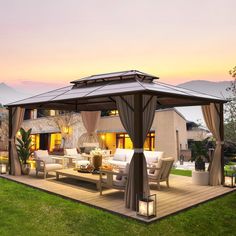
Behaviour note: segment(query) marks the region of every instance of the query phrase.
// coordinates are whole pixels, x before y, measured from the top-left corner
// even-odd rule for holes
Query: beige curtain
[[[14,175],[21,175],[21,167],[17,152],[16,148],[15,139],[16,134],[20,128],[23,122],[25,109],[20,107],[13,107],[12,110],[12,120],[10,121],[12,126],[12,131],[9,135],[9,142],[10,148],[9,146],[10,151],[9,155],[10,155],[11,170],[11,174]]]
[[[127,183],[125,193],[125,204],[127,208],[136,209],[136,194],[133,187],[135,182],[134,169],[134,159],[137,153],[142,153],[143,165],[143,191],[147,196],[150,192],[149,185],[148,183],[147,166],[146,160],[143,153],[143,149],[138,149],[134,148],[134,155],[131,160],[129,170]],[[128,95],[121,97],[116,97],[116,101],[117,107],[121,121],[125,129],[131,138],[132,142],[134,142],[135,135],[134,118],[135,120],[134,113],[134,95]],[[153,122],[156,106],[156,97],[148,95],[143,95],[143,144]]]
[[[83,143],[97,143],[99,142],[98,137],[96,132],[99,122],[101,114],[101,111],[94,111],[90,112],[86,111],[82,111],[81,114],[82,120],[85,128],[87,132],[81,135],[79,139],[78,144],[79,146],[83,146]]]
[[[222,148],[223,140],[221,140],[220,131],[220,105],[215,103],[211,103],[210,105],[206,105],[202,106],[202,110],[205,122],[208,128],[211,132],[216,140],[216,146],[213,157],[209,166],[209,184],[213,186],[221,184],[221,152]]]

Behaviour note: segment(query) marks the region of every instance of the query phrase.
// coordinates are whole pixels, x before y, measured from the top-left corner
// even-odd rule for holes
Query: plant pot
[[[92,164],[93,164],[95,170],[99,170],[99,169],[102,165],[102,155],[94,155],[92,160]]]
[[[21,167],[22,171],[22,174],[25,175],[29,175],[31,167],[29,163],[25,164],[22,164],[22,169]]]
[[[205,171],[205,162],[203,161],[195,161],[195,170],[198,171]]]

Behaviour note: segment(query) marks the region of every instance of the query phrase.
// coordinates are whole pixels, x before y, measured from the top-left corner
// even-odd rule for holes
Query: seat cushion
[[[157,177],[157,176],[159,172],[159,170],[152,169],[148,169],[148,175],[149,177],[153,177],[153,178]],[[148,167],[153,168],[158,168],[158,164],[156,163],[151,163],[153,164],[149,164]]]
[[[50,157],[50,155],[46,156],[41,156],[35,159],[37,159],[45,162],[45,164],[51,164],[55,162],[56,161],[52,161],[54,160]]]
[[[118,161],[126,161],[126,154],[124,153],[115,153],[113,159],[113,160]]]
[[[52,171],[60,169],[61,169],[64,167],[60,164],[45,164],[46,171]]]
[[[71,148],[73,149],[65,149],[64,152],[65,150],[65,155],[73,156],[74,155],[78,155],[77,149],[75,148]]]
[[[164,152],[156,151],[144,151],[144,153],[146,160],[147,164],[156,163],[157,163],[159,159],[163,158],[163,156]]]
[[[49,156],[48,151],[49,150],[36,150],[38,151],[34,151],[34,154],[36,159],[40,159],[40,157],[41,157],[44,156],[42,157]]]
[[[125,168],[127,163],[128,162],[123,161],[109,160],[108,159],[108,163],[112,165],[118,166],[120,168]]]

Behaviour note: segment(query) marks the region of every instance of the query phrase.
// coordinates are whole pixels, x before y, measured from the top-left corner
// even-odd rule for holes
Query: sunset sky
[[[0,81],[21,88],[36,89],[37,86],[42,86],[47,88],[58,87],[78,78],[93,74],[131,69],[136,69],[159,76],[162,82],[176,84],[186,81],[198,79],[217,81],[230,80],[228,72],[236,63],[236,0],[200,0],[196,1],[178,0],[64,0],[0,0]]]

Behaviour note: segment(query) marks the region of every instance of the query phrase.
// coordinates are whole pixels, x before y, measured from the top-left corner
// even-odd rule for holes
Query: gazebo
[[[133,143],[134,147],[134,154],[130,164],[128,180],[125,193],[125,197],[126,207],[136,210],[136,196],[141,193],[149,193],[146,162],[143,153],[143,146],[145,138],[151,127],[153,121],[155,110],[165,108],[184,106],[197,106],[201,105],[206,124],[216,140],[216,148],[210,164],[209,172],[210,176],[210,185],[215,185],[222,184],[223,180],[223,172],[224,162],[222,145],[224,144],[223,115],[223,105],[226,101],[220,98],[174,86],[159,82],[158,77],[135,70],[111,73],[95,75],[73,81],[70,86],[61,88],[9,104],[8,103],[9,115],[9,152],[10,174],[15,175],[21,175],[21,170],[20,165],[16,150],[15,141],[15,137],[23,121],[24,113],[24,109],[45,109],[64,110],[90,113],[94,111],[110,110],[117,109],[122,123]]]

